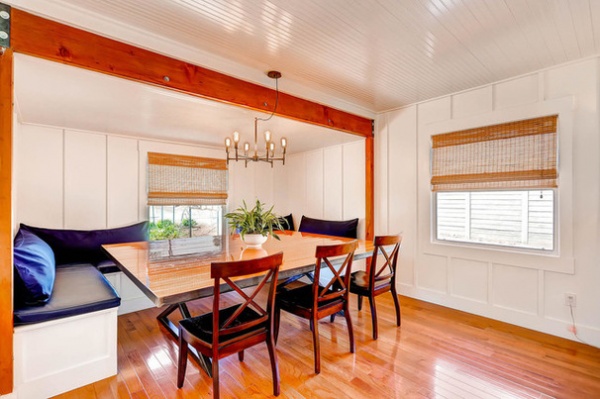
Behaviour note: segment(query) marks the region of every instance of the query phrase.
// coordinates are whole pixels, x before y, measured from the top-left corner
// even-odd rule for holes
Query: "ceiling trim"
[[[12,9],[11,28],[11,46],[15,52],[30,55],[124,78],[151,84],[209,99],[265,112],[271,112],[275,101],[276,91],[271,89],[192,64],[107,38],[34,15],[18,9]],[[356,115],[284,93],[279,93],[279,101],[276,114],[285,117],[365,137],[372,137],[372,119]]]

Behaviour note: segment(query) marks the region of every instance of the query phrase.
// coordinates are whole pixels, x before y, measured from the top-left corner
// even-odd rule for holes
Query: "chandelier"
[[[275,150],[276,146],[270,131],[264,131],[264,138],[265,142],[264,149],[264,153],[259,153],[258,136],[258,121],[268,121],[272,118],[276,111],[278,103],[278,79],[282,76],[280,72],[276,71],[268,71],[267,76],[275,80],[276,84],[276,95],[275,104],[271,115],[267,118],[255,118],[254,123],[254,145],[251,151],[250,143],[246,142],[243,145],[243,153],[240,153],[239,147],[240,135],[236,130],[233,134],[233,141],[229,136],[225,140],[225,147],[227,155],[227,164],[231,160],[240,161],[244,161],[246,168],[249,161],[256,162],[260,161],[270,163],[273,168],[273,161],[282,161],[282,164],[285,165],[285,157],[287,146],[287,140],[284,136],[280,139],[281,147],[281,157],[275,157]],[[235,155],[230,155],[232,144]]]

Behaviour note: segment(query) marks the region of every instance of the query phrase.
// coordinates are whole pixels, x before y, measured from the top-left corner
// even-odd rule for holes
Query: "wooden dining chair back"
[[[181,388],[184,381],[187,362],[188,344],[192,346],[199,352],[212,359],[213,397],[219,398],[219,359],[238,352],[239,361],[243,361],[244,350],[261,342],[266,342],[269,354],[272,372],[274,396],[280,395],[280,388],[278,364],[275,351],[273,314],[279,269],[283,258],[283,252],[266,257],[248,260],[225,262],[212,262],[211,267],[211,276],[214,280],[214,295],[212,312],[198,316],[181,320],[179,326],[179,354],[177,386]],[[243,300],[239,303],[226,307],[222,306],[222,292],[233,291]],[[244,281],[244,286],[256,284],[253,288],[244,290],[239,281]],[[258,303],[258,298],[264,298],[266,290],[266,304]],[[227,302],[232,301],[228,294]]]
[[[276,301],[275,324],[275,333],[277,338],[280,320],[280,311],[283,310],[309,320],[313,336],[313,343],[315,366],[315,373],[320,374],[320,351],[318,325],[318,320],[327,316],[343,311],[347,323],[351,354],[355,351],[354,337],[348,304],[349,294],[350,276],[354,254],[357,246],[357,240],[342,244],[323,246],[317,246],[315,255],[316,263],[313,282],[296,288],[288,289],[284,288],[279,292]]]
[[[379,236],[375,237],[373,254],[371,262],[365,275],[366,279],[361,279],[359,272],[354,272],[350,287],[350,291],[358,295],[358,306],[359,312],[362,308],[362,297],[368,297],[371,311],[373,339],[378,339],[377,315],[374,297],[387,292],[392,292],[395,307],[397,327],[401,325],[400,305],[396,289],[396,277],[397,261],[402,238],[398,235],[390,235],[388,236]]]

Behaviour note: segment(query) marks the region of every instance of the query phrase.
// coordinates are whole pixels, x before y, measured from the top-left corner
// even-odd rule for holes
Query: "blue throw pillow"
[[[148,240],[148,222],[142,222],[128,226],[117,228],[97,230],[81,230],[49,229],[29,226],[21,224],[20,228],[31,232],[37,235],[50,245],[55,255],[57,265],[77,263],[89,263],[96,265],[108,259],[100,245]]]
[[[14,249],[15,289],[15,302],[30,305],[41,305],[47,302],[50,298],[54,285],[56,271],[54,254],[50,246],[40,238],[33,233],[21,229],[17,234],[14,241]]]
[[[357,238],[357,234],[358,218],[345,221],[338,221],[322,220],[310,218],[303,215],[301,221],[298,231],[303,232],[328,235],[351,238]]]

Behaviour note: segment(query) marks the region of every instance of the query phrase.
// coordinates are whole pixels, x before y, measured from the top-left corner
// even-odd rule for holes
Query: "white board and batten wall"
[[[600,291],[597,286],[600,279],[599,229],[600,215],[600,142],[599,82],[600,60],[594,58],[549,69],[403,108],[379,115],[376,122],[375,167],[376,234],[395,232],[399,227],[404,236],[399,267],[399,291],[404,294],[458,309],[570,339],[576,339],[568,329],[571,323],[569,307],[564,304],[564,293],[573,293],[578,297],[574,314],[580,339],[590,344],[600,347]],[[538,255],[517,251],[478,248],[466,245],[443,245],[432,240],[432,195],[430,189],[430,157],[431,135],[552,114],[559,113],[559,185],[557,197],[559,248],[553,255]]]
[[[19,223],[48,228],[67,229],[101,229],[119,227],[149,219],[146,201],[146,170],[148,151],[217,158],[224,158],[224,150],[171,142],[154,141],[100,132],[87,132],[54,127],[23,124],[15,124],[15,232]],[[250,207],[257,198],[268,204],[274,204],[277,212],[283,214],[293,213],[297,225],[302,214],[316,218],[340,219],[360,218],[360,229],[364,236],[364,145],[360,141],[289,156],[285,166],[276,164],[272,169],[267,163],[250,163],[247,168],[241,163],[231,162],[229,166],[229,190],[228,210],[236,209],[244,199]],[[106,275],[123,298],[120,314],[152,306],[151,302],[121,272]]]

